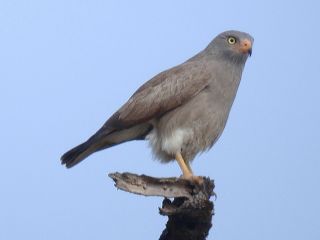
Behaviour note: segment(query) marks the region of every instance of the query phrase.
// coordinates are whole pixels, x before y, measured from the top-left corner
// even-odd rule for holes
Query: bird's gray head
[[[240,63],[244,63],[249,56],[251,56],[252,51],[252,47],[254,39],[248,34],[243,32],[231,30],[232,31],[227,31],[220,34],[213,39],[211,43],[207,46],[206,51],[223,59],[235,61]]]

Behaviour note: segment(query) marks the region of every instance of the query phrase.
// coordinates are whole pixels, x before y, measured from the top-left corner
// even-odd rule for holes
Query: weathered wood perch
[[[212,201],[210,201],[210,197],[215,195],[213,191],[214,187],[214,182],[208,178],[203,177],[203,183],[199,184],[178,178],[156,178],[144,175],[138,175],[130,173],[112,173],[108,175],[114,180],[116,187],[124,191],[146,196],[161,196],[166,198],[163,201],[162,206],[159,210],[161,215],[168,216],[168,222],[159,239],[164,240],[205,240],[212,225],[211,221],[213,213],[214,206]],[[172,201],[168,198],[174,198]]]

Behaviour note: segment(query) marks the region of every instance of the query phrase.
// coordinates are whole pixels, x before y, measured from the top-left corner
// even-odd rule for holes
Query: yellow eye
[[[227,39],[229,44],[234,45],[236,42],[236,38],[234,37],[228,37],[228,39]]]

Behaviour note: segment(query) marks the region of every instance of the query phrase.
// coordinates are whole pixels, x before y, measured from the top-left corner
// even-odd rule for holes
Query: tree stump
[[[168,216],[168,221],[159,239],[162,240],[203,240],[207,237],[212,224],[211,222],[215,205],[210,201],[210,197],[216,195],[213,191],[214,187],[214,182],[208,178],[203,177],[203,181],[200,185],[199,183],[179,178],[156,178],[144,175],[140,175],[129,173],[116,173],[108,174],[114,181],[116,187],[124,191],[145,196],[160,196],[165,198],[162,203],[162,207],[159,209],[159,213],[164,216]],[[169,199],[173,197],[173,201]]]

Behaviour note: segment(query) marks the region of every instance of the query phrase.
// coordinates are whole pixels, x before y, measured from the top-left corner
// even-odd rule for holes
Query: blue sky
[[[231,29],[249,32],[255,39],[252,57],[247,62],[240,87],[224,133],[213,149],[195,159],[193,166],[195,173],[215,179],[217,196],[213,226],[208,239],[261,239],[299,239],[318,240],[320,236],[320,157],[320,118],[319,95],[320,83],[319,38],[319,3],[315,1],[168,1],[36,1],[1,0],[0,5],[0,104],[1,113],[0,239],[128,239],[158,239],[167,220],[157,214],[162,198],[135,196],[116,190],[106,173],[117,171],[127,171],[158,176],[177,176],[181,174],[177,164],[164,165],[154,161],[146,142],[131,142],[95,154],[75,168],[68,170],[61,166],[59,159],[62,153],[86,139],[99,128],[110,115],[119,108],[140,85],[159,72],[182,62],[204,48],[220,32]]]

